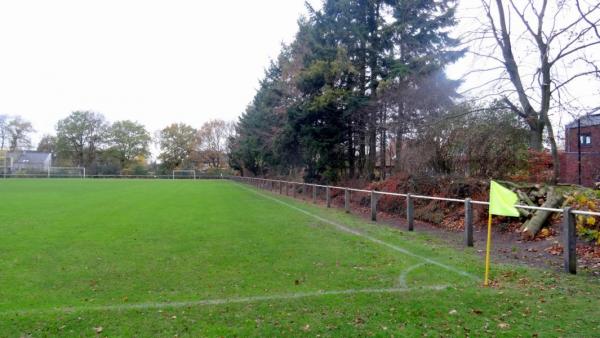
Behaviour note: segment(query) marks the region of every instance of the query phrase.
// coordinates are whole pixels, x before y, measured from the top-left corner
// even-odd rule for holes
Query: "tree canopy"
[[[460,58],[464,51],[458,48],[458,41],[450,37],[448,31],[455,23],[455,0],[377,0],[371,1],[325,0],[321,10],[309,9],[309,16],[299,21],[299,31],[294,41],[283,49],[279,57],[267,70],[254,99],[243,114],[237,126],[237,136],[232,143],[230,162],[257,175],[284,175],[301,171],[306,179],[335,181],[343,177],[367,177],[384,176],[391,160],[387,154],[390,133],[398,135],[410,135],[413,121],[440,114],[440,107],[451,105],[459,83],[445,78],[444,67]],[[414,97],[430,98],[426,103]]]

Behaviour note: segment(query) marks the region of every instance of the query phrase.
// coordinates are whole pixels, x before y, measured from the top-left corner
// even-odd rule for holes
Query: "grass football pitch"
[[[472,249],[456,250],[423,233],[411,233],[372,223],[358,217],[228,181],[43,180],[8,180],[0,181],[0,336],[212,336],[535,336],[592,336],[600,332],[600,284],[587,275],[574,277],[554,272],[493,264],[494,287],[482,288],[483,261]]]

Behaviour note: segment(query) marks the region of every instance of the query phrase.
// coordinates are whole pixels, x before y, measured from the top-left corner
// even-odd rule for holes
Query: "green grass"
[[[470,336],[493,335],[526,336],[589,336],[600,332],[600,294],[596,280],[510,266],[493,266],[494,288],[481,288],[482,261],[472,250],[455,251],[440,241],[422,234],[405,232],[370,223],[337,210],[326,209],[226,181],[0,180],[0,336],[94,336],[100,326],[104,336],[354,336],[358,335],[407,336]],[[425,264],[406,274],[408,269],[424,262],[422,256],[476,277],[466,276],[437,265]],[[361,236],[345,232],[322,219],[329,220],[360,232]],[[393,288],[403,290],[377,293],[368,290]],[[378,241],[410,251],[410,256]],[[220,300],[221,304],[203,304],[205,300]],[[319,219],[293,208],[299,208],[323,218]],[[441,291],[430,288],[442,285],[449,286]],[[245,297],[275,297],[254,300]],[[357,294],[347,290],[364,290]],[[332,291],[350,293],[326,294]]]

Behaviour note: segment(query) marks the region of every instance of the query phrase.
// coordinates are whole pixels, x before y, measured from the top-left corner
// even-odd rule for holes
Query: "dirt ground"
[[[523,240],[518,232],[518,224],[497,224],[493,228],[492,260],[513,264],[519,264],[533,267],[560,271],[564,270],[562,243],[559,220],[555,220],[547,232],[547,236],[529,241]],[[440,239],[459,250],[465,250],[463,225],[450,229],[443,226],[416,220],[414,228],[416,232],[423,232]],[[600,246],[580,241],[577,245],[578,267],[577,273],[600,277]],[[486,223],[476,220],[474,226],[474,248],[481,256],[483,262],[487,234]],[[402,216],[378,212],[378,223],[403,229],[407,229],[407,222]],[[351,212],[366,219],[370,219],[370,209],[353,202]],[[343,208],[343,200],[335,197],[332,201],[332,207]],[[310,195],[298,194],[298,198],[311,201]],[[320,198],[318,203],[323,204],[326,203]]]
[[[522,240],[521,235],[517,232],[518,228],[510,227],[500,230],[493,228],[492,259],[506,263],[527,265],[533,267],[564,271],[562,241],[559,224],[555,224],[548,230],[552,234],[544,238],[537,238],[531,241]],[[581,242],[577,244],[578,262],[578,272],[585,273],[600,277],[600,250],[597,246]],[[464,231],[450,230],[425,222],[415,220],[415,232],[424,232],[448,243],[460,250],[465,248]],[[484,258],[485,250],[487,231],[485,224],[474,224],[474,249]],[[386,214],[378,213],[378,222],[391,226],[406,229],[408,224],[404,218]],[[370,217],[369,213],[361,212],[361,217]]]

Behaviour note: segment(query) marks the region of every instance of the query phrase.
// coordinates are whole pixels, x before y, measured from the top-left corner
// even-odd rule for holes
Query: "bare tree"
[[[202,160],[206,162],[211,168],[219,168],[226,162],[225,159],[228,147],[229,140],[234,131],[234,124],[223,120],[216,119],[207,122],[199,129],[197,135],[198,139],[199,151]]]
[[[29,135],[35,131],[31,123],[18,116],[9,121],[7,124],[7,131],[8,135],[9,147],[10,151],[14,151],[20,149],[28,149],[31,145],[31,141]]]
[[[4,150],[8,142],[8,124],[9,120],[7,115],[1,115],[0,113],[0,150]]]
[[[550,113],[581,108],[578,95],[573,93],[571,86],[587,77],[600,76],[597,60],[592,53],[600,43],[600,39],[594,39],[600,19],[600,2],[586,3],[578,1],[576,5],[572,2],[556,0],[481,0],[486,17],[481,31],[471,32],[470,42],[476,42],[471,51],[475,56],[496,62],[496,65],[478,70],[480,72],[502,71],[498,75],[483,85],[491,85],[488,89],[501,98],[505,105],[527,123],[530,131],[530,149],[543,150],[544,132],[547,133],[554,164],[554,182],[559,178],[560,170],[557,146]]]

